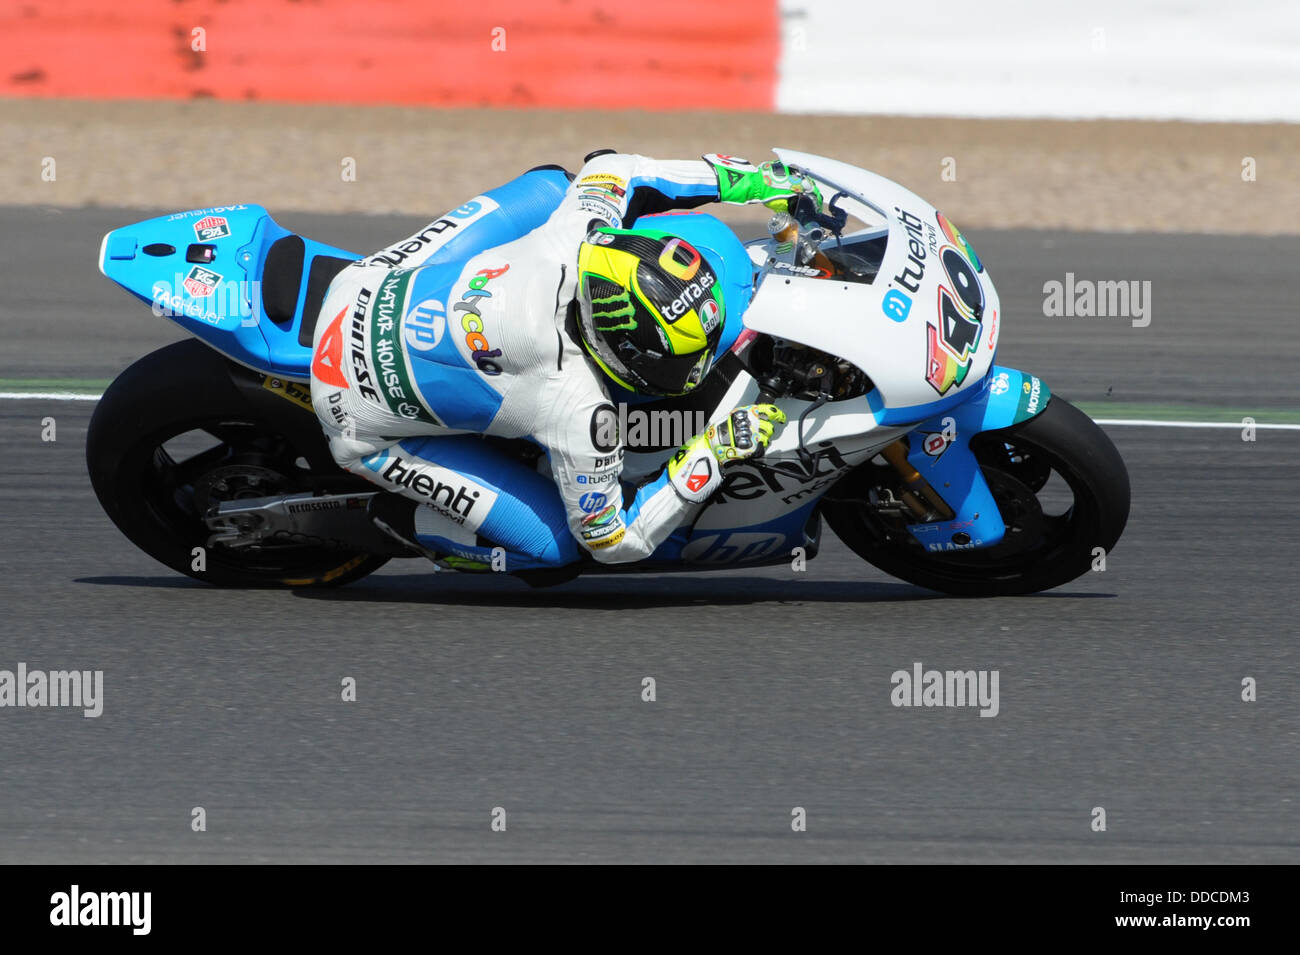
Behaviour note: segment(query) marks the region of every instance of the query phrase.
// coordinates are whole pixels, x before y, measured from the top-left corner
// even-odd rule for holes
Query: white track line
[[[19,400],[46,400],[69,401],[97,401],[103,396],[99,395],[83,394],[68,392],[0,392],[0,399]]]
[[[6,399],[11,400],[44,400],[67,401],[97,401],[103,396],[68,392],[0,392],[0,400]]]
[[[1240,430],[1248,426],[1241,422],[1174,421],[1167,421],[1151,419],[1093,419],[1098,425],[1140,426],[1180,428],[1204,428]],[[1257,429],[1278,430],[1300,430],[1300,424],[1276,423],[1257,423],[1252,426]]]
[[[1093,419],[1100,425],[1159,427],[1180,428],[1241,429],[1247,426],[1239,422],[1179,421],[1168,421],[1153,419]],[[80,394],[68,392],[0,392],[0,400],[98,401],[101,395]],[[1300,424],[1256,422],[1253,427],[1262,430],[1279,430],[1300,431]]]

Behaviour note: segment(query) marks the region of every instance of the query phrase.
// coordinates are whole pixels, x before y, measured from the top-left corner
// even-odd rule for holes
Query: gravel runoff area
[[[832,156],[896,179],[942,208],[962,226],[1114,231],[1296,234],[1300,224],[1300,125],[1109,121],[994,120],[691,113],[410,109],[217,102],[102,102],[0,99],[0,203],[74,207],[102,205],[181,209],[244,202],[260,203],[271,210],[435,214],[538,163],[556,162],[576,170],[586,152],[604,146],[666,158],[692,157],[711,150],[762,160],[774,144]]]

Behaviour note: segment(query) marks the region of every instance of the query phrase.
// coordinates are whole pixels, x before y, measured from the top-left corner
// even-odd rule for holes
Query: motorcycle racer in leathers
[[[338,464],[394,493],[374,497],[370,512],[378,526],[436,561],[464,569],[487,569],[503,551],[510,571],[571,565],[588,553],[600,563],[628,563],[648,557],[677,527],[688,524],[722,482],[721,468],[761,453],[786,416],[774,405],[741,406],[686,442],[657,475],[626,491],[620,480],[625,450],[608,384],[644,395],[682,395],[697,387],[710,371],[725,322],[740,322],[725,300],[720,261],[673,234],[668,216],[664,228],[624,227],[642,216],[714,202],[782,204],[800,193],[822,202],[814,182],[777,161],[755,165],[715,153],[693,161],[665,161],[605,151],[591,155],[545,223],[522,237],[471,256],[448,289],[445,266],[425,264],[430,255],[372,256],[343,269],[328,287],[314,335],[311,398]],[[533,467],[481,439],[483,435],[531,441],[543,455]]]

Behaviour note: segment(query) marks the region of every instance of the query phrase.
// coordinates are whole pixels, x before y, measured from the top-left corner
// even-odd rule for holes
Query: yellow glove
[[[787,422],[786,414],[773,404],[743,406],[736,409],[723,421],[710,426],[705,432],[704,437],[719,464],[724,465],[763,454],[778,425]]]
[[[763,404],[738,407],[722,421],[709,426],[707,430],[689,441],[678,450],[668,464],[669,480],[683,498],[694,503],[703,503],[722,483],[720,471],[723,466],[761,455],[775,433],[777,426],[787,421],[787,415],[775,405]]]

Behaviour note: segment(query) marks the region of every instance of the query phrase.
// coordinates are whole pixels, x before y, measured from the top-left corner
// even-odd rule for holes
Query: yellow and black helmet
[[[702,253],[686,241],[667,232],[644,228],[627,229],[599,228],[589,233],[579,250],[577,295],[580,333],[588,353],[615,382],[627,389],[641,394],[682,395],[696,387],[710,370],[725,322],[725,307],[719,273]]]

